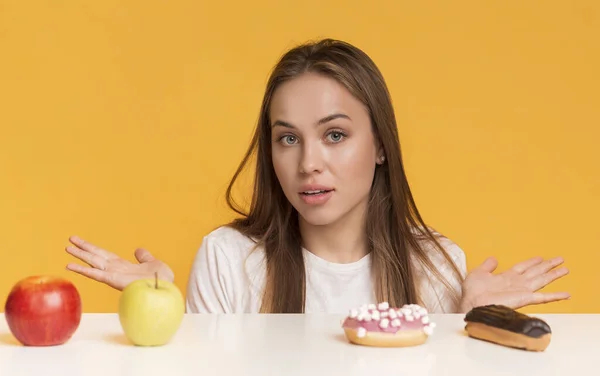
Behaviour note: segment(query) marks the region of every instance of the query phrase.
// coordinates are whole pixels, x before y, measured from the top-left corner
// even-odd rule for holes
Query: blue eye
[[[338,131],[332,131],[328,136],[331,141],[335,143],[337,143],[343,140],[343,139],[346,135],[342,132]]]
[[[295,136],[291,135],[287,135],[285,136],[284,136],[280,139],[282,140],[287,144],[293,144],[298,139]]]

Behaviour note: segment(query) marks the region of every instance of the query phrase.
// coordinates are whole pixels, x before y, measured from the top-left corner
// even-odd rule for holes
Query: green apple
[[[179,328],[185,313],[185,303],[181,292],[175,284],[164,280],[159,280],[156,275],[155,278],[138,280],[131,283],[124,288],[120,296],[118,313],[120,322],[126,336],[132,343],[138,346],[161,346],[169,342]]]

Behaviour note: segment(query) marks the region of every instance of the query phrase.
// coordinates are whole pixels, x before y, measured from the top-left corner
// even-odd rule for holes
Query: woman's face
[[[287,198],[305,221],[312,225],[328,225],[356,212],[359,216],[366,209],[376,166],[380,156],[367,109],[342,85],[333,79],[314,73],[308,73],[283,84],[275,91],[270,108],[270,115],[272,130],[272,152],[274,169],[280,184]]]

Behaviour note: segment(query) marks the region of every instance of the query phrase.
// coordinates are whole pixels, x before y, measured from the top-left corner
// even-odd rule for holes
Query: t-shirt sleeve
[[[186,312],[191,313],[232,313],[234,310],[233,294],[232,267],[226,255],[216,242],[214,238],[209,237],[205,237],[194,259],[189,278],[187,287],[186,300]]]
[[[433,261],[438,270],[457,293],[460,299],[462,292],[462,283],[467,274],[466,256],[464,251],[456,244],[447,238],[442,237],[437,239],[456,265],[460,273],[460,277],[456,276],[451,265],[442,255],[435,251]],[[433,313],[456,313],[460,310],[458,304],[453,300],[451,291],[431,273],[427,271],[422,282],[421,289],[422,297],[429,311]]]

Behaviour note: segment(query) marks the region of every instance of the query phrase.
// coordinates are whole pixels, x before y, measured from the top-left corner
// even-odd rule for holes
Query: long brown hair
[[[385,163],[377,167],[370,195],[366,226],[372,262],[376,298],[380,301],[387,301],[393,306],[420,302],[418,294],[412,255],[450,290],[454,301],[458,302],[459,296],[434,266],[422,241],[430,241],[443,255],[460,279],[460,274],[457,268],[419,214],[408,184],[402,159],[394,110],[386,84],[379,70],[371,59],[361,50],[343,41],[325,39],[317,42],[300,45],[284,54],[272,72],[267,84],[256,129],[250,145],[227,190],[226,196],[229,207],[243,217],[228,224],[263,246],[266,254],[266,283],[262,300],[261,313],[303,313],[305,305],[305,270],[297,212],[286,198],[275,174],[272,160],[269,110],[273,94],[280,84],[308,72],[323,74],[338,81],[367,107],[369,112],[374,134],[385,152]],[[253,196],[247,213],[233,199],[232,190],[241,173],[253,157],[256,158]]]

